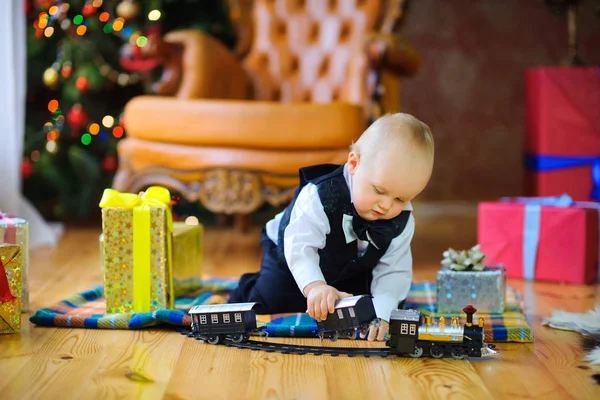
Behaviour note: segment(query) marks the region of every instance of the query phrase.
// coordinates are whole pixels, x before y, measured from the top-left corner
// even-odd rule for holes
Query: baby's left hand
[[[376,340],[380,341],[384,341],[387,334],[389,330],[389,323],[384,320],[380,320],[379,324],[372,325],[370,326],[367,339],[370,341]],[[361,334],[361,339],[366,336]]]

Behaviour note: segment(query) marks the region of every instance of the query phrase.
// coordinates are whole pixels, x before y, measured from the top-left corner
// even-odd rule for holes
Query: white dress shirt
[[[324,248],[326,241],[326,237],[330,232],[329,222],[319,197],[316,185],[309,183],[300,191],[290,216],[290,220],[284,234],[284,252],[287,263],[302,294],[307,285],[315,281],[326,281],[319,265],[319,257],[318,250]],[[410,245],[414,233],[415,223],[412,212],[402,234],[393,239],[388,249],[373,270],[373,277],[371,289],[375,311],[378,317],[389,321],[391,311],[397,308],[399,302],[405,299],[409,291],[412,279],[412,257]],[[277,243],[279,226],[283,213],[282,211],[266,224],[266,234],[273,242]],[[350,225],[349,230],[345,230],[347,242],[357,240],[357,247],[359,251],[364,251],[370,242],[359,240]],[[351,182],[347,164],[344,167],[344,176],[351,195]],[[409,201],[403,210],[412,210],[412,206]],[[358,295],[364,293],[352,293]]]

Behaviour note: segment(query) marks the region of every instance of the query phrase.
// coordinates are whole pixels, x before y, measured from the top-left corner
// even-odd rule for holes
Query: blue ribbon
[[[599,228],[600,230],[600,203],[588,202],[574,202],[569,195],[565,194],[560,196],[546,197],[527,197],[505,198],[499,200],[513,202],[525,205],[525,210],[523,232],[523,274],[525,279],[529,280],[533,280],[535,276],[535,267],[539,243],[541,219],[541,212],[542,206],[566,207],[577,206],[589,208],[594,208],[598,210]],[[598,281],[600,281],[600,236],[599,234],[598,253]]]
[[[525,165],[527,169],[536,172],[542,172],[560,169],[571,168],[592,165],[592,176],[593,188],[590,195],[592,199],[600,201],[600,156],[557,156],[541,155],[527,154],[525,157]]]

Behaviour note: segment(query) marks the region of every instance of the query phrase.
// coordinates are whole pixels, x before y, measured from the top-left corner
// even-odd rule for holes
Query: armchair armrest
[[[384,69],[400,76],[409,76],[414,75],[419,68],[420,64],[420,58],[418,54],[410,44],[403,38],[397,36],[378,33],[366,38],[365,45],[366,52],[371,63],[376,69]]]
[[[250,94],[250,83],[245,71],[235,55],[217,40],[198,30],[179,30],[172,31],[165,35],[164,40],[167,44],[181,46],[180,67],[180,79],[177,79],[177,71],[173,71],[169,74],[166,67],[162,80],[157,83],[159,89],[161,84],[167,86],[172,83],[168,81],[175,79],[179,81],[175,96],[181,99],[203,98],[224,99],[247,99]]]

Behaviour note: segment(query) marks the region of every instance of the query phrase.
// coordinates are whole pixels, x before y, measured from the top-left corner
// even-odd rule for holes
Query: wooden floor
[[[556,307],[571,311],[585,311],[594,306],[599,290],[597,286],[567,286],[558,284],[511,281],[524,295],[527,314],[537,336],[534,344],[498,344],[499,357],[471,361],[422,358],[375,359],[264,353],[207,345],[187,338],[170,330],[113,331],[34,327],[25,314],[21,335],[0,335],[0,398],[5,399],[130,399],[376,399],[501,398],[600,399],[600,388],[591,377],[598,369],[583,362],[577,334],[540,327],[540,321]],[[68,230],[59,248],[33,252],[31,261],[32,303],[34,308],[43,307],[101,282],[98,239],[99,228]],[[441,253],[446,247],[465,248],[475,244],[476,219],[472,208],[462,209],[458,207],[454,216],[430,207],[417,213],[417,232],[414,239],[415,279],[434,279]],[[207,228],[205,273],[236,276],[242,272],[258,269],[260,254],[258,243],[260,226],[245,235],[219,228]],[[383,345],[341,340],[334,345]],[[278,339],[288,342],[309,344],[318,341],[305,339]]]

